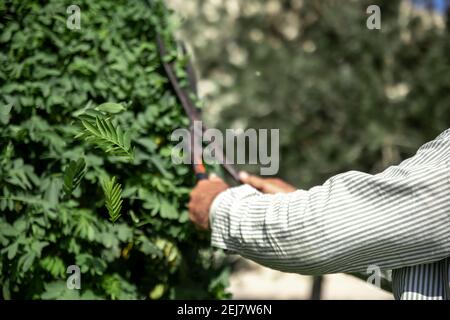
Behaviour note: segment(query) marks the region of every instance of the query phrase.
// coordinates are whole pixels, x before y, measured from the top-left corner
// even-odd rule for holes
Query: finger
[[[239,175],[242,182],[249,184],[254,187],[258,189],[260,189],[264,187],[265,183],[264,179],[261,178],[253,175],[249,175],[249,174],[245,172],[241,172],[240,175]]]
[[[214,173],[211,173],[209,176],[209,180],[216,181],[220,181],[223,180]]]
[[[240,171],[239,174],[239,180],[240,178],[241,182],[246,183],[249,177],[249,174],[248,173],[244,171]]]

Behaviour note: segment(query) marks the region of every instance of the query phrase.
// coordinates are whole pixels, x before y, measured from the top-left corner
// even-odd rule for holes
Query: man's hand
[[[190,220],[200,227],[204,229],[209,229],[209,213],[211,205],[216,196],[220,193],[228,189],[229,187],[223,180],[212,174],[208,180],[200,180],[191,192],[190,195],[190,201],[188,205],[189,211],[189,216]]]
[[[248,184],[264,193],[272,194],[279,193],[288,193],[297,190],[296,188],[280,179],[276,178],[261,178],[257,176],[251,175],[245,172],[240,172],[239,174],[240,180],[244,183]]]
[[[223,180],[212,174],[209,179],[199,181],[190,194],[190,201],[188,205],[190,220],[195,224],[204,229],[209,229],[209,212],[213,201],[218,194],[228,189],[230,187]],[[266,179],[251,175],[245,172],[240,172],[239,176],[242,182],[250,185],[264,193],[287,193],[295,191],[296,188],[280,179],[274,178],[266,178]]]

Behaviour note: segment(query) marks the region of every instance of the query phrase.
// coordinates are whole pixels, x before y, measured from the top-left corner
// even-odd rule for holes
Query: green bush
[[[8,1],[0,3],[0,153],[0,283],[4,299],[104,298],[108,299],[177,298],[224,298],[228,271],[221,262],[221,253],[210,250],[208,235],[197,231],[189,222],[185,204],[194,179],[189,167],[172,165],[170,156],[172,144],[168,138],[173,130],[188,123],[164,73],[156,46],[155,36],[157,30],[169,40],[173,21],[159,1],[77,1],[81,14],[81,29],[68,29],[66,22],[71,13],[67,13],[68,1]],[[71,264],[81,267],[81,290],[66,289],[67,269]],[[182,78],[184,58],[172,48],[170,58],[176,60],[178,75]]]

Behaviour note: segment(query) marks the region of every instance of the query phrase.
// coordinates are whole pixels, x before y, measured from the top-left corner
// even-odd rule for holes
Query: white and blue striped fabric
[[[222,193],[214,200],[210,214],[212,233],[211,240],[213,246],[232,251],[261,264],[281,271],[315,275],[342,272],[365,272],[369,266],[377,266],[382,270],[392,270],[392,285],[395,299],[449,299],[450,245],[450,128],[432,141],[422,146],[414,156],[375,175],[352,171],[337,175],[326,181],[323,185],[286,194],[266,195],[247,185],[232,188]]]

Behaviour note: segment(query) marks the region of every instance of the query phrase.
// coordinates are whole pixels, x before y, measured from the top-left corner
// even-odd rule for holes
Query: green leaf
[[[121,215],[122,201],[123,203],[122,196],[122,191],[120,183],[116,183],[116,178],[112,177],[111,179],[107,178],[103,181],[102,185],[105,196],[105,205],[108,211],[110,217],[110,221],[114,223]]]
[[[0,122],[2,122],[4,124],[8,124],[8,123],[10,120],[10,113],[13,105],[11,104],[7,104],[9,105],[5,105],[0,108]]]
[[[163,295],[165,291],[165,285],[161,283],[159,284],[158,284],[150,291],[149,295],[150,299],[155,300],[160,299]]]
[[[161,202],[160,213],[161,217],[171,219],[177,219],[178,217],[178,213],[174,205],[172,204],[168,201],[164,199],[163,198]]]
[[[71,299],[69,300],[77,299],[79,298],[79,294],[78,290],[71,290],[67,288],[67,285],[65,281],[55,281],[53,282],[47,283],[44,285],[45,291],[41,296],[41,299],[47,300],[51,300],[58,299],[56,300],[67,299]]]
[[[19,259],[19,265],[23,266],[22,267],[22,271],[25,272],[29,270],[33,263],[36,257],[36,255],[34,252],[30,251],[24,255]]]
[[[19,232],[16,227],[10,226],[12,225],[5,223],[7,222],[3,222],[1,223],[0,224],[0,234],[1,234],[8,237],[14,237],[18,236]]]
[[[6,300],[11,300],[10,283],[8,279],[4,282],[2,289],[3,297]]]
[[[99,112],[100,111],[108,113],[113,114],[119,113],[125,110],[125,108],[123,105],[116,103],[107,102],[100,105],[96,108]]]
[[[149,158],[154,165],[165,178],[169,179],[173,179],[173,175],[165,169],[162,161],[160,157],[156,156],[153,156]]]
[[[44,199],[50,204],[53,206],[57,205],[59,201],[59,196],[61,192],[62,184],[62,183],[61,179],[53,178],[49,181],[49,185],[45,192]]]
[[[80,183],[86,172],[86,164],[84,158],[81,158],[76,161],[71,161],[67,167],[64,173],[63,182],[63,190],[67,196],[71,195],[73,191],[77,188]]]
[[[127,157],[131,162],[134,158],[134,151],[130,144],[129,136],[129,132],[122,134],[122,130],[119,126],[115,126],[109,118],[93,117],[85,115],[83,117],[79,117],[84,130],[77,135],[76,138],[83,138],[87,141],[95,144],[107,153],[121,157]]]
[[[60,277],[64,277],[66,270],[66,268],[64,262],[60,257],[54,256],[47,256],[42,259],[39,261],[41,267],[48,272],[55,278]]]
[[[49,242],[45,241],[36,241],[32,243],[31,247],[32,251],[36,254],[36,256],[40,257],[42,250],[42,249],[48,245],[49,245]]]
[[[14,242],[14,243],[10,245],[7,249],[7,256],[9,260],[11,260],[15,257],[18,250],[18,242]]]

